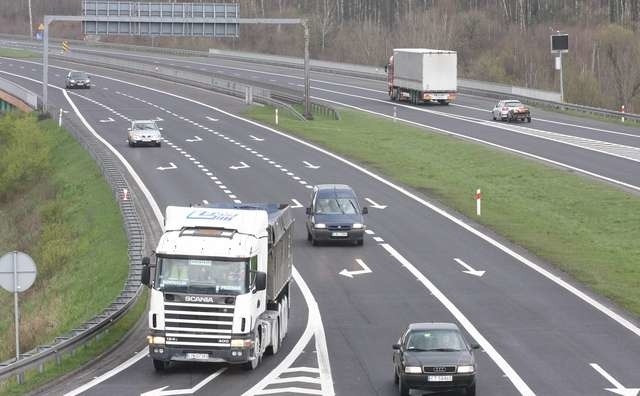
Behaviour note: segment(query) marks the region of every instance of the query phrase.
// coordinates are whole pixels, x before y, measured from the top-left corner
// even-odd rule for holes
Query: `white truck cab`
[[[157,370],[165,370],[171,361],[222,362],[246,364],[249,369],[256,369],[266,349],[276,354],[287,331],[289,310],[289,286],[292,268],[292,246],[293,218],[287,205],[269,204],[231,205],[221,204],[208,207],[166,207],[165,230],[156,248],[154,263],[148,257],[143,260],[142,282],[151,288],[151,298],[149,316],[149,351]]]

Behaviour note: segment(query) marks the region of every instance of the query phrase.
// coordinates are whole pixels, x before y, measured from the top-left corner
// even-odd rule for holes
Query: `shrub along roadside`
[[[50,121],[38,122],[34,116],[10,114],[0,118],[0,254],[13,250],[22,250],[34,257],[38,270],[38,277],[30,290],[20,294],[21,319],[20,323],[21,351],[27,351],[39,344],[50,342],[55,336],[65,333],[103,310],[120,293],[128,272],[127,241],[119,211],[112,194],[94,161],[69,134]],[[15,353],[12,294],[0,290],[0,360],[10,359]]]
[[[499,234],[555,265],[599,293],[612,299],[636,315],[640,312],[640,198],[608,185],[508,153],[355,111],[341,110],[342,121],[318,119],[312,122],[297,121],[284,114],[280,117],[279,129],[318,144],[336,153],[353,159],[376,171],[419,191],[494,230]],[[246,114],[258,122],[273,125],[273,109],[268,107],[252,107]],[[473,194],[479,186],[483,191],[483,216],[476,218]]]

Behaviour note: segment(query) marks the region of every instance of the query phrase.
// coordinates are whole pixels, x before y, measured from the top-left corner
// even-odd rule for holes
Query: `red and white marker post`
[[[476,208],[477,216],[481,216],[481,202],[482,194],[480,189],[477,189],[475,196],[476,202]]]

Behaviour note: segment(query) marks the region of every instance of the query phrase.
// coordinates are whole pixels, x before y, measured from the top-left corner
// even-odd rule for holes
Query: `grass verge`
[[[32,256],[39,272],[36,281],[29,290],[20,294],[20,327],[21,351],[28,351],[37,345],[49,342],[56,336],[65,333],[100,312],[118,296],[128,273],[127,239],[123,227],[120,213],[111,191],[92,158],[70,135],[51,121],[38,122],[34,116],[10,114],[0,118],[0,254],[13,250],[21,250]],[[0,294],[0,362],[15,355],[13,312],[13,296],[1,289]]]
[[[46,364],[42,373],[35,370],[27,373],[24,378],[23,384],[19,384],[13,379],[0,385],[0,396],[13,396],[22,395],[40,388],[53,380],[80,368],[104,353],[109,351],[110,348],[120,342],[135,325],[138,320],[147,311],[148,293],[148,289],[143,287],[143,292],[130,310],[108,329],[103,333],[99,339],[95,339],[77,350],[73,355],[68,354],[63,357],[59,366],[55,361]]]
[[[610,298],[637,316],[640,312],[640,198],[605,184],[488,147],[471,143],[360,112],[342,109],[340,122],[317,117],[313,122],[298,121],[283,113],[278,129],[303,138],[356,161],[375,171],[423,193],[488,227],[509,240],[557,266],[599,293]],[[273,126],[273,108],[256,106],[249,109],[245,115],[255,120]],[[483,213],[481,218],[475,217],[475,201],[473,197],[476,187],[483,190]]]
[[[12,48],[0,48],[0,57],[16,58],[23,59],[32,58],[36,58],[40,56],[37,53],[27,50]]]

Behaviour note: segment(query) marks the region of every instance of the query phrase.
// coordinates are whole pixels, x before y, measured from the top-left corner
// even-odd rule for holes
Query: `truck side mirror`
[[[256,276],[255,281],[256,291],[261,291],[266,289],[266,273],[264,272],[256,272]]]
[[[362,214],[368,214],[368,207],[363,207],[362,210]]]
[[[480,345],[475,343],[471,345],[471,348],[475,350],[476,349],[480,349]]]
[[[312,214],[311,207],[307,207],[305,210],[306,215],[310,215]]]
[[[150,285],[150,261],[149,257],[143,257],[142,262],[141,283],[149,287]]]
[[[394,349],[392,350],[399,350],[400,348],[400,344],[393,344],[392,348]]]
[[[384,68],[385,72],[388,72],[388,65],[385,65]]]

